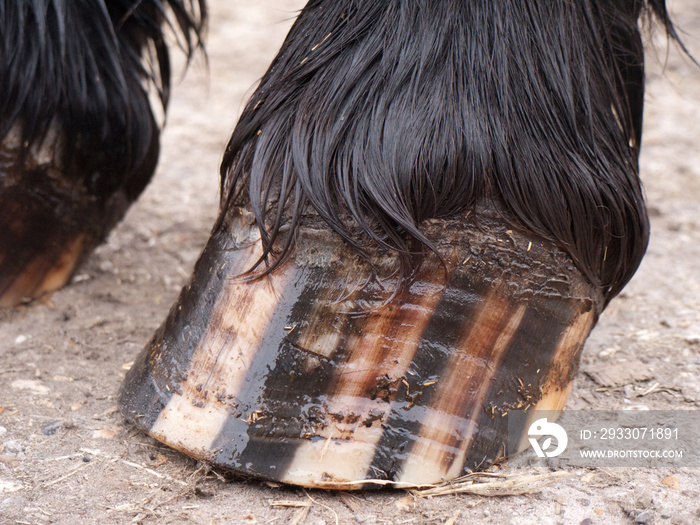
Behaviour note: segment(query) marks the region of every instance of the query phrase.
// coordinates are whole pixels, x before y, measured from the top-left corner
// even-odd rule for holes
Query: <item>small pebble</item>
[[[634,523],[643,523],[641,524],[649,523],[652,521],[652,517],[651,513],[647,511],[643,511],[635,516],[634,521]]]
[[[23,486],[13,481],[6,480],[0,479],[0,494],[5,493],[11,493],[19,491],[23,489]]]
[[[490,511],[486,509],[483,512],[484,516],[486,517],[490,517],[491,515]]]
[[[19,460],[17,456],[10,454],[0,454],[0,463],[10,468],[15,468],[20,465],[21,461]]]
[[[63,421],[57,420],[46,424],[41,427],[42,433],[45,435],[50,436],[55,435],[57,431],[63,424]]]
[[[47,395],[50,393],[50,389],[39,380],[18,379],[10,383],[11,388],[18,390],[27,390],[31,393],[37,395]]]
[[[15,341],[14,341],[16,345],[19,345],[27,341],[28,337],[24,335],[20,335],[16,337]]]
[[[368,519],[362,514],[359,513],[355,515],[354,518],[357,523],[363,523]]]
[[[115,267],[113,263],[109,260],[105,260],[101,262],[99,266],[100,270],[104,273],[117,273],[115,272],[114,271]]]
[[[614,356],[617,352],[619,349],[615,347],[608,347],[599,352],[599,356],[604,359],[610,358]]]
[[[3,443],[4,447],[4,451],[11,454],[18,454],[22,452],[23,448],[19,441],[15,440],[9,440]]]
[[[118,434],[118,430],[113,427],[108,427],[106,428],[102,428],[94,431],[92,435],[92,439],[111,439]]]
[[[700,334],[693,334],[685,337],[685,341],[690,344],[700,344]]]
[[[92,460],[91,459],[89,456],[85,455],[86,456],[83,456],[82,460],[84,463],[88,463]]]
[[[580,522],[580,525],[590,525],[592,524],[592,520],[590,518],[586,518]]]
[[[415,507],[415,502],[412,496],[407,496],[402,498],[395,502],[395,504],[399,510],[404,511],[409,511]]]
[[[680,486],[680,481],[678,476],[673,475],[669,475],[662,480],[661,483],[674,490],[678,490]]]
[[[7,429],[4,427],[0,426],[0,437],[2,437],[7,434]]]
[[[639,509],[645,509],[649,508],[652,504],[652,496],[647,494],[642,496],[637,499],[635,503],[635,507]]]

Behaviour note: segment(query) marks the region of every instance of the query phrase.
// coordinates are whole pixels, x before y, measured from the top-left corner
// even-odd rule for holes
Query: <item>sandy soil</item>
[[[487,523],[697,523],[700,518],[700,471],[696,469],[582,469],[569,471],[570,476],[529,494],[497,498],[466,495],[417,499],[403,491],[362,494],[311,492],[238,480],[200,464],[162,446],[128,426],[116,411],[115,396],[125,368],[166,315],[206,240],[217,209],[218,165],[225,142],[248,93],[275,53],[303,0],[212,0],[209,40],[209,73],[200,59],[174,92],[159,169],[154,182],[103,246],[98,249],[69,286],[43,303],[0,313],[0,524],[147,523]],[[653,236],[646,259],[630,285],[604,314],[588,343],[569,407],[611,409],[635,406],[664,409],[697,409],[700,402],[700,124],[700,71],[673,49],[666,55],[662,38],[651,55],[642,171],[652,215]],[[695,0],[677,0],[672,6],[675,21],[687,32],[686,43],[700,57],[700,7]],[[503,474],[535,473],[522,458],[498,469]],[[600,374],[623,369],[625,373],[605,379]],[[272,506],[277,501],[309,506]]]

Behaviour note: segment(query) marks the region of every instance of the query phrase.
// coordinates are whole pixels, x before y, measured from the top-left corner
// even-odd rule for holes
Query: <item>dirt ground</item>
[[[0,313],[0,524],[153,523],[260,523],[416,523],[697,523],[700,518],[700,469],[579,469],[541,489],[520,496],[488,497],[470,495],[418,498],[403,491],[349,494],[301,490],[239,480],[176,453],[131,428],[116,411],[115,396],[128,364],[162,321],[193,266],[214,221],[217,207],[218,165],[223,148],[247,95],[274,55],[303,0],[212,0],[209,39],[209,71],[199,59],[174,91],[156,179],[125,219],[78,273],[72,285],[43,303]],[[616,409],[633,406],[660,409],[698,409],[700,398],[700,71],[672,48],[667,56],[662,35],[657,35],[656,51],[649,54],[649,76],[642,169],[654,230],[647,256],[630,285],[607,309],[587,344],[569,408]],[[676,0],[670,7],[690,49],[700,56],[700,6],[696,0]],[[519,458],[495,470],[502,475],[538,473]]]

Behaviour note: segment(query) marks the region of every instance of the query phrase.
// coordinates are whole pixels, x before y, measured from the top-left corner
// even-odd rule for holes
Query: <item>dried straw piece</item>
[[[570,472],[558,471],[544,474],[517,476],[508,476],[480,473],[467,475],[452,482],[425,489],[411,491],[416,495],[422,497],[438,496],[460,494],[470,494],[491,497],[531,494],[537,492],[542,488],[560,479],[571,476]],[[475,477],[482,478],[486,477],[499,478],[505,478],[499,481],[481,482],[474,482]]]

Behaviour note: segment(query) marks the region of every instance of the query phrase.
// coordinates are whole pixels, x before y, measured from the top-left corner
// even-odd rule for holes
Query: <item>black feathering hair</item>
[[[663,0],[516,0],[493,1],[451,0],[310,0],[300,14],[278,54],[247,105],[231,137],[221,167],[222,217],[229,206],[251,205],[262,236],[266,269],[261,275],[273,270],[294,248],[291,234],[281,249],[272,249],[287,222],[297,231],[305,208],[309,206],[345,240],[359,248],[357,226],[373,240],[375,247],[399,252],[404,276],[408,276],[415,244],[434,248],[421,231],[422,220],[462,215],[481,202],[495,202],[516,226],[559,244],[591,282],[602,288],[608,300],[620,292],[636,270],[647,247],[649,227],[638,170],[644,90],[644,61],[639,19],[656,17],[670,38],[678,41]]]
[[[0,145],[13,133],[19,133],[20,153],[15,161],[22,162],[31,148],[41,146],[52,126],[59,130],[65,176],[77,178],[95,195],[107,195],[118,187],[125,187],[131,201],[139,194],[150,178],[152,170],[138,169],[158,142],[159,131],[148,100],[149,86],[154,87],[165,110],[168,103],[171,75],[171,67],[167,39],[173,37],[189,59],[195,50],[202,46],[201,36],[206,19],[205,0],[0,0]],[[138,176],[141,180],[128,180],[129,176]]]

